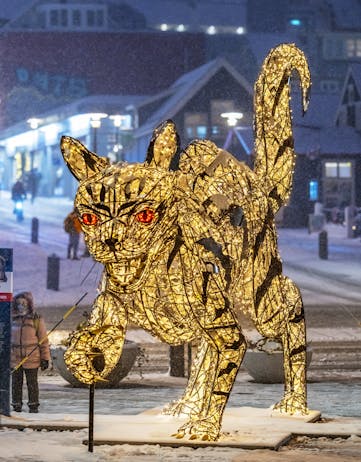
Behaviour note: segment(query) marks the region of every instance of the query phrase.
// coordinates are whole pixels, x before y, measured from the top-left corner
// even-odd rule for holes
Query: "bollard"
[[[38,236],[39,226],[39,222],[38,218],[34,217],[33,219],[32,217],[31,228],[31,243],[38,243]]]
[[[184,345],[182,344],[182,345],[172,346],[171,345],[169,350],[170,356],[170,376],[175,377],[183,377],[185,376],[184,353]]]
[[[59,289],[59,284],[60,262],[60,258],[55,254],[51,254],[53,255],[48,256],[47,263],[47,289],[55,290],[58,291]]]
[[[328,238],[327,231],[324,230],[319,233],[319,258],[322,259],[328,259]]]

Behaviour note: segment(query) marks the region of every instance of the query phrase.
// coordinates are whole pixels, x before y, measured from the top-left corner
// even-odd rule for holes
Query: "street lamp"
[[[39,126],[39,124],[41,121],[41,119],[33,117],[28,119],[27,122],[32,130],[36,130]]]
[[[94,113],[90,114],[90,125],[92,129],[92,146],[93,152],[97,153],[97,129],[100,128],[101,124],[101,119],[106,118],[108,114],[104,113]]]
[[[224,144],[223,149],[227,150],[233,147],[233,134],[235,136],[245,153],[247,157],[251,155],[251,151],[240,131],[245,131],[249,130],[249,127],[243,126],[238,126],[238,121],[243,118],[243,113],[233,111],[235,112],[227,112],[220,114],[222,118],[226,119],[229,128],[226,140]]]
[[[221,114],[221,117],[226,119],[228,127],[234,127],[237,125],[238,121],[242,119],[243,117],[243,113],[239,112],[226,112]]]

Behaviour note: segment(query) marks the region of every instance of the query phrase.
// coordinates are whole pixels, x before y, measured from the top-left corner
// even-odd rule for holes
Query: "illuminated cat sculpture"
[[[187,421],[174,436],[214,440],[219,437],[222,415],[246,349],[246,343],[237,315],[241,311],[249,316],[262,336],[282,340],[284,353],[285,395],[274,408],[289,414],[306,413],[306,349],[304,311],[299,291],[293,282],[282,274],[282,266],[278,252],[274,216],[290,194],[295,160],[289,103],[289,79],[293,69],[298,70],[303,96],[303,109],[307,108],[310,77],[306,60],[302,52],[290,43],[270,50],[255,86],[255,166],[253,170],[207,140],[195,140],[180,153],[179,167],[175,170],[168,169],[172,159],[179,150],[178,136],[173,121],[166,121],[155,130],[143,164],[110,164],[108,160],[89,151],[78,141],[69,137],[62,137],[61,148],[68,167],[80,183],[75,200],[75,206],[82,223],[86,244],[92,256],[105,266],[102,291],[95,300],[88,326],[75,333],[65,356],[67,366],[80,381],[91,384],[104,379],[115,366],[121,353],[128,322],[142,327],[163,341],[173,345],[196,340],[199,346],[187,387],[182,398],[168,407],[166,412],[176,415],[187,415]]]

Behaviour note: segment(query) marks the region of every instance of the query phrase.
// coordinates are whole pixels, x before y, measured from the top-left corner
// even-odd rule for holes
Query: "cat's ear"
[[[180,145],[179,140],[179,136],[177,132],[176,127],[173,121],[167,120],[161,124],[153,131],[153,135],[148,148],[146,159],[146,163],[154,167],[161,167],[167,169],[169,169],[171,161],[174,156],[179,150]]]
[[[111,163],[107,158],[101,157],[90,151],[79,141],[71,137],[62,136],[60,146],[63,157],[69,169],[77,180],[81,181],[90,177],[102,170]]]

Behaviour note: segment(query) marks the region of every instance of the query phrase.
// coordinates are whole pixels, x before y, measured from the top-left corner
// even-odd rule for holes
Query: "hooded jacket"
[[[41,360],[50,360],[50,353],[49,342],[47,338],[40,346],[39,341],[46,337],[47,333],[45,323],[42,317],[37,314],[34,310],[34,304],[31,292],[23,292],[16,295],[13,300],[12,307],[12,319],[11,342],[11,367],[15,368],[23,358],[31,353],[30,357],[24,363],[22,367],[26,369],[32,369],[40,367]],[[17,299],[22,297],[26,299],[29,305],[28,312],[24,315],[20,315],[17,310],[16,303]],[[31,352],[35,347],[35,351]]]

